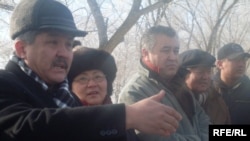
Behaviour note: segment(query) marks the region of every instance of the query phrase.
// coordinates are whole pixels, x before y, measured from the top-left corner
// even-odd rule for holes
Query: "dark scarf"
[[[53,99],[57,106],[61,108],[70,107],[71,107],[75,106],[76,102],[75,98],[73,97],[68,88],[69,88],[68,84],[68,80],[66,79],[61,83],[56,86],[52,87],[54,88],[49,88],[47,84],[33,71],[27,66],[23,60],[14,54],[11,58],[10,60],[15,63],[20,67],[22,71],[30,77],[36,82],[40,84],[43,90],[52,92],[53,94]]]

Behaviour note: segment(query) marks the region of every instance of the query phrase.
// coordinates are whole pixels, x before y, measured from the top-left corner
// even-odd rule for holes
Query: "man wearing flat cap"
[[[206,92],[208,88],[209,88],[211,83],[211,79],[212,67],[214,67],[215,59],[216,61],[215,57],[214,57],[208,53],[199,49],[191,49],[193,50],[189,50],[185,51],[179,55],[180,64],[180,68],[188,70],[189,74],[188,72],[185,79],[185,81],[188,87],[195,95],[195,96],[200,103],[201,104],[205,102],[206,96],[206,95],[201,94],[205,92]]]
[[[207,52],[199,49],[192,49],[182,52],[179,56],[180,65],[180,69],[179,73],[184,72],[183,76],[185,80],[185,82],[187,86],[201,105],[204,109],[210,118],[212,124],[226,124],[230,122],[230,117],[228,112],[227,107],[223,99],[219,96],[214,95],[211,88],[211,84],[212,70],[215,65],[216,58]]]
[[[55,0],[21,0],[13,12],[10,23],[10,35],[14,42],[14,51],[13,55],[7,64],[4,70],[0,70],[0,141],[7,141],[81,141],[85,140],[90,141],[102,140],[109,141],[126,141],[126,129],[134,128],[148,133],[168,136],[177,129],[181,116],[172,108],[164,105],[159,102],[164,95],[163,92],[132,105],[119,104],[95,107],[84,107],[76,96],[69,91],[68,85],[67,74],[71,65],[73,56],[73,43],[74,37],[84,37],[87,33],[84,31],[77,29],[71,12],[65,5]],[[172,120],[160,119],[162,116],[170,118]]]
[[[232,124],[250,124],[250,82],[249,77],[245,75],[246,67],[247,60],[249,59],[250,55],[249,53],[245,52],[241,45],[236,43],[228,43],[223,46],[218,50],[217,55],[217,62],[216,64],[218,71],[213,78],[213,85],[215,89],[224,99],[228,107],[230,113],[231,119]]]

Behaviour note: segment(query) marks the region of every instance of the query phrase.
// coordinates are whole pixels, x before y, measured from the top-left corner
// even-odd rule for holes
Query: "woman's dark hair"
[[[85,71],[96,69],[101,71],[105,74],[107,81],[107,85],[108,95],[109,97],[112,93],[112,89],[113,90],[112,84],[116,76],[117,69],[115,61],[113,56],[109,53],[105,51],[97,49],[85,47],[83,47],[82,46],[77,48],[72,52],[74,52],[73,61],[69,72],[68,75],[69,84],[70,88],[75,77],[81,73]]]

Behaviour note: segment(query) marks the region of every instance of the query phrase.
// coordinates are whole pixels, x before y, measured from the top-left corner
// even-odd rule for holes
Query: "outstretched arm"
[[[178,127],[180,121],[182,117],[181,116],[178,112],[171,107],[160,103],[161,99],[164,97],[165,93],[164,91],[160,91],[159,93],[153,96],[144,99],[126,107],[126,129],[133,128],[145,133],[154,134],[165,136],[169,136],[171,134],[175,132]]]

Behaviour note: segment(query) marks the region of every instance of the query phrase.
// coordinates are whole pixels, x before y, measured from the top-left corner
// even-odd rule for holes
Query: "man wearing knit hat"
[[[157,134],[167,136],[175,131],[181,117],[177,111],[158,102],[165,96],[163,92],[132,105],[125,106],[124,104],[110,105],[90,108],[84,107],[78,107],[81,105],[78,98],[69,91],[66,77],[72,62],[73,53],[72,52],[72,45],[74,37],[84,37],[87,33],[76,28],[72,14],[66,6],[54,0],[21,0],[15,9],[12,15],[10,25],[10,35],[14,42],[14,54],[7,64],[4,70],[0,70],[0,141],[30,141],[46,141],[50,140],[59,141],[101,140],[122,141],[126,140],[126,129],[134,128],[146,133]],[[107,120],[113,122],[106,122]]]
[[[224,99],[228,107],[230,113],[231,119],[231,123],[234,124],[250,124],[250,82],[249,77],[245,75],[246,67],[247,60],[249,59],[250,55],[249,53],[245,52],[240,44],[234,43],[229,43],[218,49],[217,55],[217,62],[216,64],[218,71],[215,75],[213,79],[213,85],[218,94],[220,94]]]

